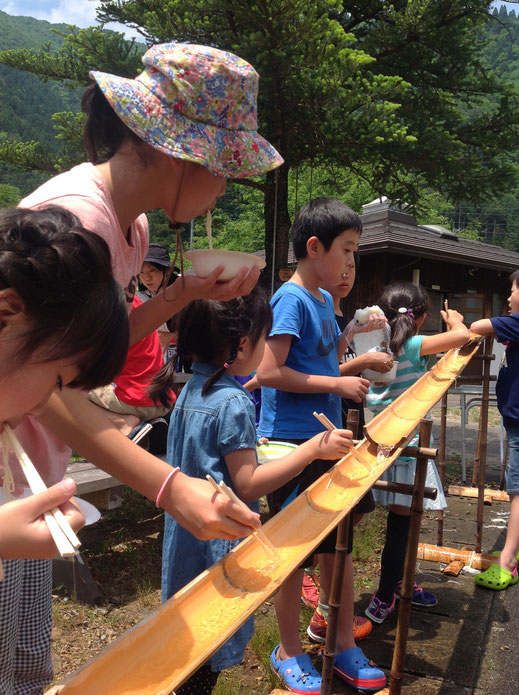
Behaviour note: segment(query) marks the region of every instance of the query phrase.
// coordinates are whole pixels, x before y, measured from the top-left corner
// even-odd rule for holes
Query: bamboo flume
[[[254,535],[246,539],[219,562],[201,574],[153,613],[53,690],[61,695],[168,695],[205,661],[266,600],[300,563],[341,520],[399,455],[413,436],[421,420],[446,391],[477,350],[479,339],[473,338],[462,348],[450,351],[407,391],[371,421],[365,428],[365,437],[343,459],[272,519],[263,526],[263,533],[276,550],[276,557]]]

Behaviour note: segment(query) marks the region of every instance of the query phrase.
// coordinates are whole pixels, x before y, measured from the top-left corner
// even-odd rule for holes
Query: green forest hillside
[[[55,153],[60,147],[52,117],[56,112],[78,112],[81,90],[67,88],[66,83],[50,81],[44,82],[34,75],[0,65],[0,141],[38,142]],[[515,187],[503,191],[495,198],[477,206],[461,201],[449,201],[437,191],[424,188],[421,202],[417,207],[418,220],[423,223],[441,223],[460,234],[519,251],[519,190]],[[238,186],[231,186],[215,212],[215,230],[217,245],[253,251],[263,247],[264,238],[260,222],[263,215],[262,196],[255,190]],[[383,191],[374,191],[361,179],[356,180],[349,171],[336,168],[332,170],[317,166],[300,166],[291,173],[289,181],[289,210],[290,214],[310,196],[323,195],[336,195],[357,209]],[[487,69],[512,83],[519,93],[519,20],[515,12],[502,8],[493,12],[493,20],[484,29],[487,44],[485,53]],[[37,49],[45,45],[51,50],[62,45],[63,40],[59,32],[67,32],[67,25],[55,25],[28,17],[14,17],[0,11],[0,51],[16,48]],[[53,172],[28,172],[20,167],[0,163],[0,205],[13,204]],[[165,219],[155,211],[150,218],[153,237],[158,241],[167,228]],[[206,239],[199,221],[195,227],[194,245],[204,245]],[[519,157],[519,149],[509,154],[517,161]]]
[[[72,90],[57,82],[43,82],[34,75],[0,65],[0,92],[2,96],[0,103],[0,140],[21,141],[38,141],[51,150],[58,150],[58,145],[52,123],[52,115],[59,111],[78,111],[81,91],[77,89]],[[62,45],[62,37],[55,32],[66,31],[67,27],[63,24],[54,24],[29,17],[14,17],[0,11],[0,51],[21,47],[38,49],[43,45],[48,45],[51,50]],[[18,167],[13,167],[2,164],[0,168],[0,183],[15,186],[21,191],[23,196],[49,175],[24,171]]]

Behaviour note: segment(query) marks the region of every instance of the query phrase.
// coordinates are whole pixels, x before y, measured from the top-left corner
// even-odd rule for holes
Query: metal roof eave
[[[512,259],[497,258],[470,255],[470,250],[456,242],[449,242],[456,245],[455,249],[446,248],[448,242],[443,244],[440,252],[437,245],[433,247],[423,244],[411,244],[409,240],[379,239],[368,240],[361,237],[359,248],[359,253],[369,255],[387,251],[410,256],[418,256],[426,258],[432,258],[447,262],[498,270],[512,271],[519,268],[519,254],[508,250],[508,254],[514,254],[518,258]]]

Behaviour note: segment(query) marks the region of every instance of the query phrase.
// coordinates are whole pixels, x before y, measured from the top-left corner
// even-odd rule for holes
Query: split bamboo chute
[[[176,688],[237,630],[341,520],[401,453],[413,436],[421,420],[446,391],[477,350],[480,340],[474,337],[462,348],[450,351],[428,372],[365,427],[366,438],[361,441],[327,473],[263,526],[262,532],[276,551],[276,556],[269,552],[255,534],[244,540],[219,562],[198,576],[148,617],[55,689],[61,695],[166,695]]]

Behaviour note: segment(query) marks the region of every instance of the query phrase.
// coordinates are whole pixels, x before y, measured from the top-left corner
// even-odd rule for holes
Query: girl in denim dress
[[[180,394],[171,418],[168,440],[168,462],[190,475],[204,479],[209,473],[216,482],[224,481],[254,512],[259,510],[258,498],[279,487],[296,475],[316,458],[336,459],[346,454],[351,446],[351,432],[338,430],[313,437],[285,457],[258,467],[256,447],[255,409],[251,396],[233,376],[246,376],[255,370],[262,358],[265,340],[271,328],[272,318],[270,306],[264,292],[257,287],[249,296],[223,303],[206,300],[193,301],[179,316],[178,356],[193,359],[193,375]],[[162,600],[166,600],[206,569],[217,562],[239,542],[222,539],[203,541],[197,539],[166,514],[163,550],[162,581]],[[249,618],[225,644],[177,691],[177,695],[202,695],[212,692],[220,671],[240,663],[254,630],[253,618]]]

